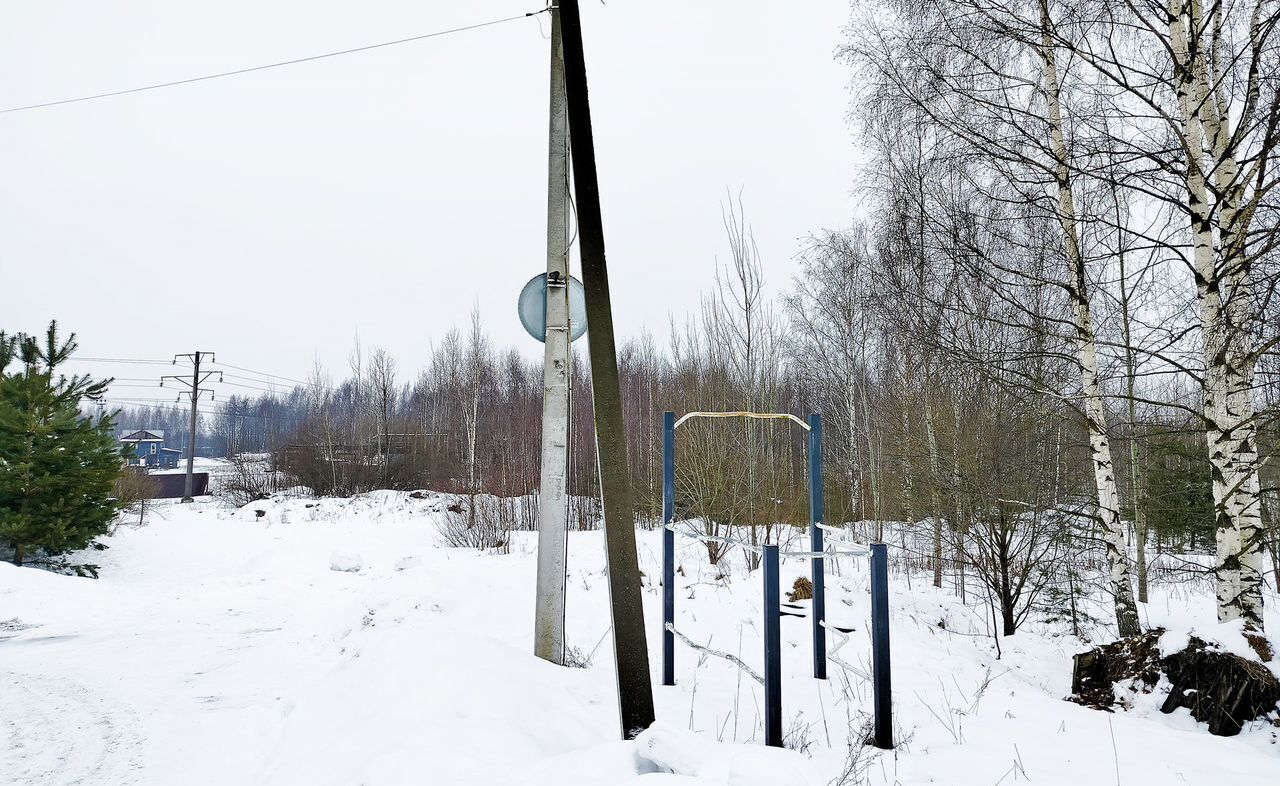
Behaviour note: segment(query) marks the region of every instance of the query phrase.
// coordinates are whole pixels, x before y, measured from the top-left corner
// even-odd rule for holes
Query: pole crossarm
[[[172,375],[165,375],[160,378],[160,387],[164,387],[165,380],[172,380],[186,386],[190,390],[193,381],[180,376]],[[198,380],[198,384],[202,385],[216,375],[219,377],[219,382],[223,382],[223,372],[217,371],[205,372]]]
[[[183,353],[175,354],[173,358],[172,365],[176,365],[179,358],[186,358],[192,363],[204,360],[207,355],[211,363],[216,363],[216,353],[211,351],[198,351],[193,353]]]
[[[208,399],[212,400],[216,399],[216,393],[209,389],[199,389],[198,391],[194,391],[197,399],[202,399],[206,398],[206,393]],[[191,399],[193,392],[191,389],[179,390],[175,401],[182,401],[181,397],[184,395],[188,396],[188,400]]]
[[[794,422],[808,432],[811,428],[809,424],[793,414],[787,413],[760,413],[745,411],[715,412],[699,412],[688,412],[675,421],[674,428],[677,428],[687,421],[693,418],[733,418],[737,417],[755,419],[787,419]]]

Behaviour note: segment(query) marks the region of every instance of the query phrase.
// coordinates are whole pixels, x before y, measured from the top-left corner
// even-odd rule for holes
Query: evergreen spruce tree
[[[43,344],[34,336],[0,334],[0,542],[12,547],[14,564],[39,552],[50,555],[86,547],[95,537],[105,534],[122,505],[113,496],[114,485],[122,470],[121,450],[113,435],[114,415],[94,418],[80,414],[80,401],[100,399],[110,380],[94,382],[85,376],[64,377],[57,369],[78,347],[74,335],[60,343],[56,322],[51,322]],[[7,368],[17,360],[21,367],[11,374]]]

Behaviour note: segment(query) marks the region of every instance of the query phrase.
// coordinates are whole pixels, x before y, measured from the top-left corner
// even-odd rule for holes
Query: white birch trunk
[[[1235,563],[1236,591],[1232,612],[1245,621],[1247,629],[1263,631],[1263,565],[1265,534],[1261,513],[1259,465],[1254,387],[1255,367],[1254,340],[1249,327],[1253,319],[1251,264],[1246,243],[1247,228],[1242,209],[1246,191],[1234,147],[1229,144],[1231,134],[1229,113],[1220,76],[1219,54],[1223,47],[1220,5],[1213,5],[1213,73],[1201,77],[1215,99],[1204,105],[1205,125],[1213,154],[1216,192],[1219,196],[1219,250],[1225,286],[1224,308],[1228,329],[1225,352],[1227,391],[1224,410],[1232,468],[1231,480],[1224,485],[1235,513],[1233,527],[1237,531],[1232,543],[1237,552],[1218,556],[1221,564]],[[1255,7],[1250,30],[1251,45],[1258,46],[1259,5]],[[1251,75],[1248,90],[1257,91],[1256,75]],[[1201,70],[1207,68],[1201,57]]]
[[[1207,28],[1200,0],[1169,0],[1168,13],[1174,75],[1187,159],[1186,185],[1191,222],[1193,262],[1204,345],[1204,414],[1215,511],[1216,549],[1215,572],[1219,621],[1244,619],[1247,629],[1263,631],[1262,584],[1263,532],[1258,495],[1259,486],[1256,435],[1256,405],[1252,392],[1255,360],[1247,327],[1251,318],[1250,272],[1241,207],[1246,190],[1230,143],[1229,118],[1218,74],[1209,72],[1209,61],[1222,44],[1220,25],[1214,24],[1212,47],[1205,47]],[[1214,207],[1205,171],[1213,171],[1219,237],[1215,238]],[[1257,15],[1250,36],[1257,36]]]
[[[933,586],[941,588],[943,572],[942,565],[942,523],[940,497],[938,489],[941,473],[940,459],[935,427],[931,392],[926,372],[926,382],[922,392],[924,408],[924,421],[930,474],[929,483],[930,515],[932,527],[933,546],[932,550],[933,574]]]
[[[1084,259],[1080,245],[1062,120],[1055,53],[1050,32],[1047,2],[1042,2],[1044,85],[1046,93],[1051,148],[1055,161],[1058,196],[1058,218],[1063,231],[1065,252],[1073,281],[1071,294],[1074,300],[1073,321],[1077,339],[1077,350],[1096,492],[1098,515],[1105,543],[1119,636],[1123,637],[1138,634],[1141,628],[1133,595],[1132,573],[1120,515],[1119,502],[1111,450],[1106,429],[1106,412],[1098,379],[1096,338],[1092,324]]]

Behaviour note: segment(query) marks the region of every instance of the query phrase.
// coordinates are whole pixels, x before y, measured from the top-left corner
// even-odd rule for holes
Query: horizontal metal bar
[[[687,645],[695,650],[724,659],[732,663],[745,672],[753,679],[762,685],[765,679],[739,658],[733,655],[698,644],[678,630],[670,623],[665,623],[664,628]]]
[[[791,558],[805,558],[812,559],[845,556],[866,556],[871,553],[865,546],[848,542],[828,541],[828,548],[821,552],[805,551],[780,551],[780,556]],[[664,525],[664,528],[686,537],[705,542],[724,543],[731,546],[738,546],[755,553],[761,553],[763,544],[752,544],[742,540],[728,537],[705,535],[689,529],[681,530],[674,523]]]
[[[811,430],[809,424],[795,415],[787,413],[759,413],[743,411],[734,411],[730,412],[694,412],[686,413],[675,422],[674,428],[677,428],[689,419],[698,417],[707,418],[727,418],[736,417],[756,419],[789,419],[807,431]]]

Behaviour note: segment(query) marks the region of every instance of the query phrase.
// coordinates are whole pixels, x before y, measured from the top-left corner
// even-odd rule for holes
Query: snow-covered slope
[[[621,783],[826,784],[851,765],[862,773],[847,783],[900,784],[1257,784],[1280,775],[1279,730],[1258,728],[1231,740],[1211,737],[1185,714],[1159,715],[1157,698],[1140,698],[1134,712],[1110,715],[1068,703],[1071,655],[1086,645],[1038,625],[1005,640],[997,660],[979,610],[929,586],[925,576],[891,575],[896,719],[904,745],[887,756],[857,745],[862,760],[846,761],[847,740],[860,733],[870,708],[870,686],[856,671],[868,669],[866,567],[856,558],[832,566],[828,603],[834,623],[857,629],[841,652],[855,671],[832,666],[832,680],[809,678],[809,621],[784,617],[784,710],[792,752],[763,749],[759,685],[719,658],[702,658],[678,642],[677,687],[655,687],[660,726],[634,743],[618,743],[602,538],[597,532],[571,534],[567,636],[593,663],[585,669],[555,668],[530,656],[535,566],[532,533],[517,533],[509,555],[441,548],[434,523],[443,501],[387,492],[346,500],[277,500],[232,510],[211,502],[159,505],[144,528],[122,530],[82,558],[102,567],[99,581],[0,565],[0,784],[617,784]],[[759,573],[747,573],[736,555],[724,573],[710,568],[700,545],[682,544],[677,626],[693,639],[760,664]],[[1148,609],[1152,623],[1211,624],[1212,598],[1162,588]],[[639,535],[653,669],[659,674],[659,534]],[[808,571],[803,562],[783,565],[785,584]]]

